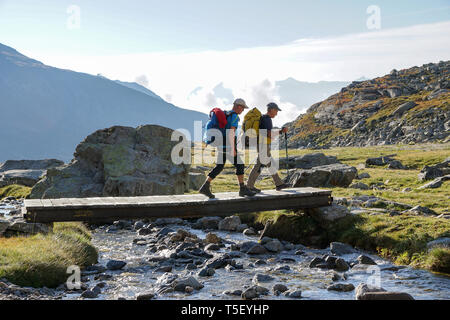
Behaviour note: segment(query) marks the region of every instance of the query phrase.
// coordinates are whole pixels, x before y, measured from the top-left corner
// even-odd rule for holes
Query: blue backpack
[[[221,132],[224,138],[226,134],[226,129],[229,129],[230,127],[228,120],[233,113],[236,113],[233,111],[224,111],[218,108],[215,108],[210,111],[209,116],[209,121],[206,123],[203,138],[203,142],[208,145],[215,141],[215,137],[210,129],[215,129]]]

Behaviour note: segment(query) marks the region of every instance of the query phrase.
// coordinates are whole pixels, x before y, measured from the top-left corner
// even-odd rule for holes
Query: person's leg
[[[250,189],[254,188],[255,183],[261,172],[261,163],[258,156],[256,160],[256,163],[252,169],[252,171],[251,171],[247,181],[247,187],[251,188]]]
[[[204,183],[199,190],[199,193],[201,193],[209,197],[210,198],[215,198],[210,189],[210,183],[223,170],[226,159],[225,154],[224,152],[218,150],[218,153],[216,165],[211,171],[208,175]]]
[[[278,166],[275,165],[275,161],[271,156],[270,149],[268,149],[268,157],[270,158],[270,162],[267,167],[268,167],[269,173],[270,173],[275,185],[277,190],[280,190],[288,187],[288,185],[284,183],[282,179],[280,177],[277,172]]]
[[[242,196],[254,196],[255,192],[251,191],[244,183],[244,174],[245,168],[244,164],[241,160],[240,157],[235,156],[233,160],[233,165],[235,166],[236,170],[236,174],[240,188],[239,195]]]

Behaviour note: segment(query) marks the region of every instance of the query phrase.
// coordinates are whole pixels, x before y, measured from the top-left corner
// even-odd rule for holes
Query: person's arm
[[[231,147],[231,155],[235,156],[237,155],[236,152],[234,140],[235,136],[236,127],[231,127],[229,131],[228,129],[228,136],[227,138],[229,143]]]

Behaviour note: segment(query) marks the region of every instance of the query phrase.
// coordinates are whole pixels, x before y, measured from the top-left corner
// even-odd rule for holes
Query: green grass
[[[89,231],[80,223],[55,223],[53,232],[46,235],[39,234],[31,237],[22,237],[0,238],[0,278],[5,278],[15,284],[23,286],[40,287],[55,287],[67,280],[68,274],[66,274],[67,268],[72,265],[76,265],[81,267],[96,264],[98,256],[97,251],[90,243],[91,237]]]
[[[0,200],[7,197],[12,196],[18,199],[22,198],[26,198],[30,193],[31,192],[31,188],[25,186],[13,184],[14,185],[9,185],[2,188],[0,188]]]

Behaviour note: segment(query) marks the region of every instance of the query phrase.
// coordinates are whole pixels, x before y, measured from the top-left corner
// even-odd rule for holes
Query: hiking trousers
[[[254,187],[255,183],[261,172],[261,170],[262,164],[260,160],[260,156],[258,153],[258,155],[255,166],[253,168],[250,174],[247,182],[247,186],[250,188]],[[269,159],[270,157],[270,163],[265,166],[268,167],[268,168],[272,178],[276,186],[282,185],[283,183],[282,179],[280,178],[274,165],[274,160],[271,156],[270,149],[268,146],[267,151],[267,155]]]
[[[227,153],[225,149],[223,150],[217,150],[218,152],[216,165],[208,175],[211,179],[213,179],[222,172],[222,171],[227,160],[228,160],[233,164],[236,169],[236,175],[243,175],[244,173],[244,164],[241,160],[241,158],[236,155],[232,159],[230,154],[228,151]]]

